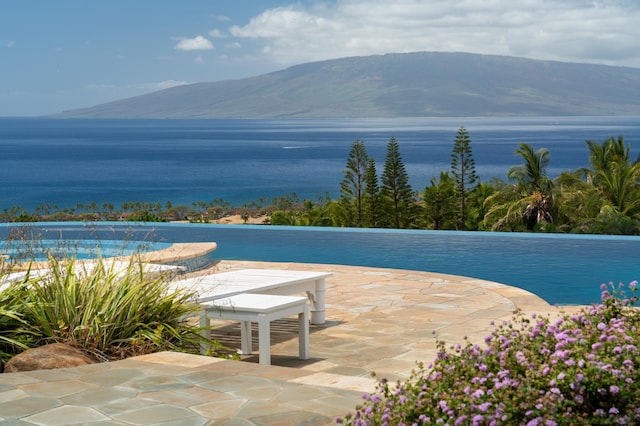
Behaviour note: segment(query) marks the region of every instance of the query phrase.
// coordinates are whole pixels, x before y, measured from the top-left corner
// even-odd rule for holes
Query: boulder
[[[99,362],[80,350],[71,346],[60,343],[55,343],[46,345],[41,347],[29,349],[13,357],[4,365],[4,373],[50,369],[73,367]]]

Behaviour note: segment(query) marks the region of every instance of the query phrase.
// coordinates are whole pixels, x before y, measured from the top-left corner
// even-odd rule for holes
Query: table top
[[[313,282],[332,276],[330,272],[297,271],[289,270],[244,269],[240,270],[218,273],[174,281],[169,285],[172,290],[183,290],[195,292],[199,303],[245,293],[257,292],[304,283]]]

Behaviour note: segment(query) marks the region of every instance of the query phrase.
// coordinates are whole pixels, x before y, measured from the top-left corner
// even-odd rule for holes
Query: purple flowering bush
[[[640,315],[635,294],[637,282],[632,282],[628,288],[630,296],[626,295],[623,286],[602,285],[602,303],[584,308],[574,315],[566,314],[556,320],[544,316],[516,314],[513,320],[497,326],[482,346],[469,343],[446,349],[444,342],[439,341],[437,359],[426,367],[421,363],[408,379],[391,384],[385,379],[379,380],[375,393],[363,396],[364,402],[338,422],[350,425],[509,425],[640,424]]]

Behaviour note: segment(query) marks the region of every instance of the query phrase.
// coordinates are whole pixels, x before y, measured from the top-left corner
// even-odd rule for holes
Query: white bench
[[[270,364],[270,322],[282,318],[297,314],[298,320],[299,358],[304,360],[309,359],[309,321],[306,297],[301,297],[245,293],[201,304],[200,324],[205,338],[210,339],[210,319],[236,320],[241,322],[241,350],[243,354],[252,354],[251,322],[257,322],[259,333],[259,364]],[[207,347],[202,347],[202,351],[206,351]]]

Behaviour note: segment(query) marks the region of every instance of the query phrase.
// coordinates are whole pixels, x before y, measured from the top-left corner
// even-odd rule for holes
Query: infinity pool
[[[46,261],[50,255],[56,258],[73,257],[80,259],[91,259],[100,256],[105,258],[125,256],[168,248],[172,243],[120,240],[62,239],[53,240],[47,239],[41,240],[13,240],[0,242],[0,253],[12,260],[19,261],[27,260]]]
[[[453,274],[485,279],[519,287],[536,294],[553,304],[587,304],[600,302],[600,283],[627,283],[640,277],[640,237],[470,232],[288,227],[241,225],[153,224],[102,223],[89,225],[82,223],[41,223],[31,225],[41,235],[67,239],[115,240],[119,238],[166,243],[187,242],[217,242],[219,248],[213,253],[217,259],[336,264],[416,270]],[[0,237],[8,233],[14,224],[0,226]]]

